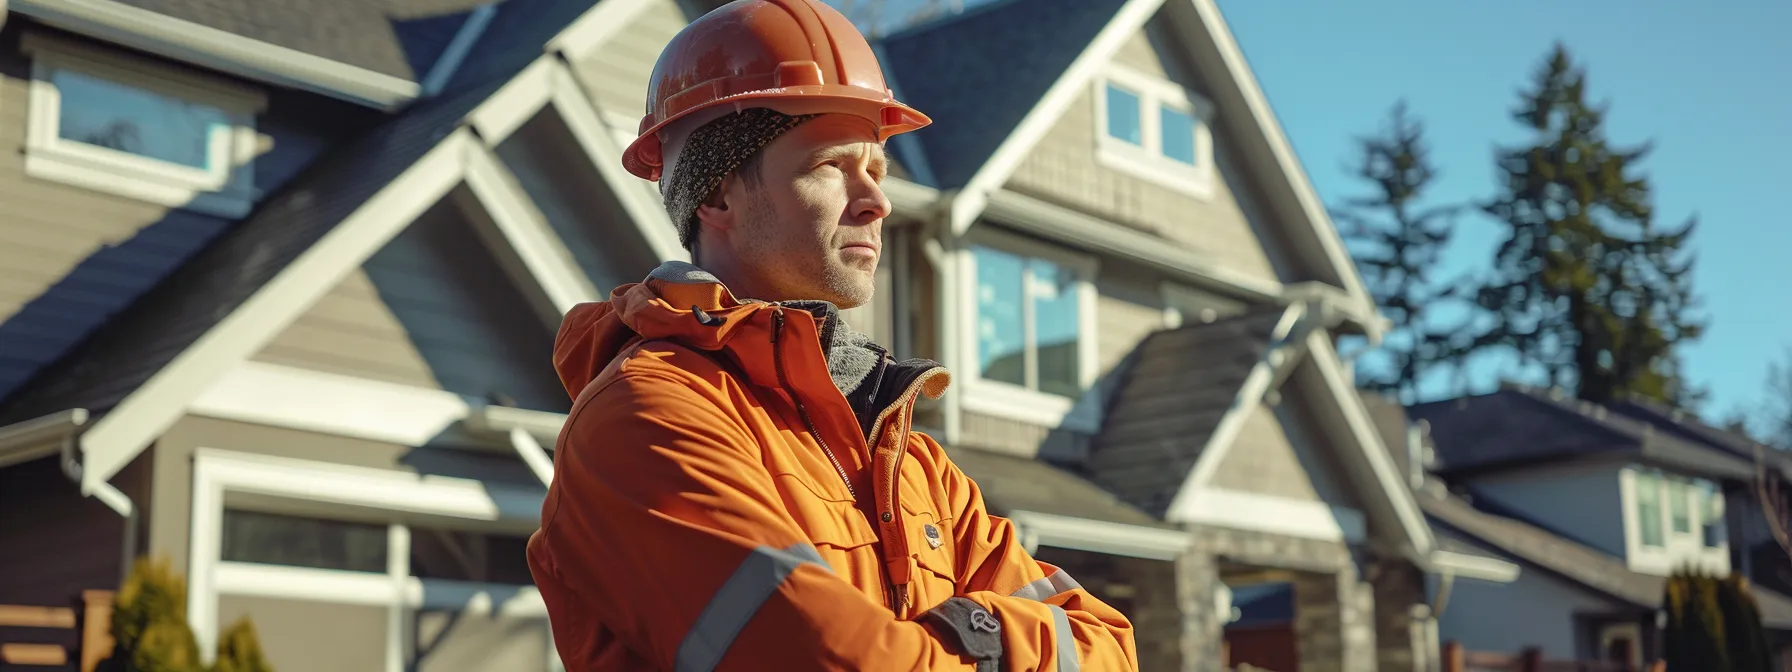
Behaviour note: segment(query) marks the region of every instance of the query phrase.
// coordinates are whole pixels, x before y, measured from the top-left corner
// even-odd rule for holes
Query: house
[[[0,604],[60,606],[87,589],[111,588],[134,556],[169,556],[189,579],[188,618],[206,652],[233,619],[252,616],[278,670],[551,669],[558,663],[520,549],[535,526],[567,400],[548,364],[554,329],[563,311],[683,255],[653,187],[622,172],[619,150],[633,135],[656,53],[690,18],[718,3],[665,0],[413,0],[395,4],[316,0],[299,7],[245,0],[12,0],[0,44],[0,256],[0,508],[0,545],[34,550],[0,555]],[[1003,0],[877,40],[893,88],[937,125],[896,139],[878,299],[847,318],[901,355],[933,357],[955,370],[957,383],[918,415],[1041,559],[1060,565],[1135,619],[1144,670],[1215,669],[1227,645],[1238,663],[1295,650],[1301,671],[1422,669],[1437,648],[1426,576],[1510,583],[1518,568],[1481,550],[1439,544],[1378,419],[1355,391],[1335,340],[1384,327],[1212,0]],[[1277,615],[1262,616],[1252,601],[1282,585],[1290,599]]]
[[[1494,393],[1415,405],[1409,412],[1425,429],[1430,458],[1416,496],[1440,537],[1519,564],[1527,569],[1513,584],[1496,590],[1481,586],[1456,586],[1439,621],[1440,637],[1463,642],[1470,649],[1509,651],[1536,645],[1550,658],[1647,660],[1660,656],[1659,616],[1667,574],[1687,565],[1722,575],[1784,576],[1788,558],[1766,533],[1755,491],[1757,467],[1747,440],[1712,428],[1688,415],[1640,400],[1599,405],[1567,398],[1561,391],[1509,385]],[[1792,640],[1792,603],[1780,581],[1754,581],[1753,590],[1773,640],[1782,651]]]

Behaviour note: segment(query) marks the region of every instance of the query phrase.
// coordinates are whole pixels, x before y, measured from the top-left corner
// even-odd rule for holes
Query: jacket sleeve
[[[754,440],[714,387],[656,374],[623,374],[577,407],[558,445],[556,473],[543,507],[543,523],[530,550],[530,563],[550,616],[556,644],[569,670],[597,669],[618,656],[648,661],[653,668],[671,671],[748,670],[926,670],[970,672],[975,664],[952,650],[931,626],[901,619],[833,573],[784,509]]]
[[[1048,669],[1089,672],[1138,671],[1138,663],[1132,626],[1125,616],[1084,589],[1068,573],[1052,565],[1034,560],[1025,550],[1012,521],[988,513],[978,486],[952,463],[941,446],[930,437],[916,433],[941,469],[943,484],[954,512],[959,592],[994,612],[1003,625],[1004,668],[1017,670]]]

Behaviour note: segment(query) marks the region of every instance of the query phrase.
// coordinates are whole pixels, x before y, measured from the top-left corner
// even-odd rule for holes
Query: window
[[[1211,105],[1199,96],[1172,82],[1115,65],[1111,66],[1106,76],[1097,80],[1098,159],[1106,166],[1202,198],[1211,197],[1213,186],[1211,134],[1206,121],[1211,117]]]
[[[1692,531],[1691,504],[1691,494],[1688,481],[1678,478],[1669,478],[1667,492],[1672,523],[1672,531],[1676,534],[1687,534]]]
[[[1046,260],[1026,258],[985,246],[973,247],[977,270],[977,349],[980,375],[984,379],[1008,383],[1064,397],[1076,397],[1082,392],[1079,351],[1080,307],[1076,277],[1069,271]]]
[[[966,382],[966,402],[976,411],[1049,426],[1065,424],[1080,431],[1099,428],[1093,404],[1081,404],[1091,389],[1095,364],[1093,260],[1026,239],[985,229],[976,234],[975,241],[965,252],[963,307],[965,353],[975,360],[976,375]]]
[[[1724,519],[1724,501],[1723,494],[1714,483],[1707,481],[1698,481],[1695,493],[1701,519],[1702,543],[1709,548],[1723,547],[1727,541],[1726,529]]]
[[[254,130],[254,118],[265,103],[258,92],[61,41],[30,34],[23,47],[33,58],[25,164],[28,175],[155,203],[231,217],[246,215],[255,198],[252,162],[261,142]]]
[[[1661,478],[1658,473],[1650,471],[1638,471],[1635,476],[1636,517],[1642,545],[1648,547],[1664,547],[1663,517],[1660,499],[1662,495]]]
[[[337,521],[227,509],[223,513],[221,560],[230,561],[361,572],[384,573],[388,571],[388,526]]]

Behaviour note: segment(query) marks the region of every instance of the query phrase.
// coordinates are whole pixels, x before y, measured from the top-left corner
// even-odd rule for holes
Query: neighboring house
[[[534,670],[557,664],[521,552],[553,469],[547,453],[570,405],[549,365],[553,331],[564,310],[683,255],[653,187],[622,172],[619,149],[633,137],[656,54],[707,3],[666,0],[411,0],[403,4],[316,0],[291,9],[252,0],[14,0],[0,40],[0,145],[0,190],[0,501],[0,545],[34,550],[0,555],[0,604],[63,605],[85,589],[113,587],[132,556],[168,555],[189,577],[189,619],[206,651],[232,618],[252,616],[277,670]],[[848,318],[902,356],[934,357],[954,369],[955,385],[916,418],[979,484],[989,509],[1013,519],[1025,544],[1134,617],[1144,670],[1215,670],[1226,641],[1239,659],[1295,651],[1300,671],[1421,669],[1436,650],[1425,576],[1512,582],[1516,566],[1435,540],[1383,420],[1355,391],[1335,339],[1384,327],[1212,0],[1006,0],[880,39],[875,45],[898,95],[934,117],[936,126],[890,142],[897,166],[877,300]],[[1254,606],[1285,585],[1283,607]],[[1227,629],[1234,587],[1240,621]]]
[[[1709,428],[1691,417],[1640,401],[1603,406],[1567,398],[1561,391],[1509,386],[1490,394],[1416,405],[1409,413],[1426,431],[1429,476],[1416,493],[1440,537],[1515,561],[1527,569],[1512,586],[1455,586],[1439,623],[1441,637],[1477,650],[1513,651],[1535,645],[1552,659],[1650,659],[1661,655],[1657,621],[1667,574],[1686,565],[1722,575],[1744,570],[1745,549],[1753,549],[1773,567],[1786,567],[1786,555],[1773,544],[1777,556],[1760,554],[1765,535],[1754,490],[1756,467],[1746,440]],[[1792,643],[1792,599],[1758,581],[1753,590],[1778,647]]]

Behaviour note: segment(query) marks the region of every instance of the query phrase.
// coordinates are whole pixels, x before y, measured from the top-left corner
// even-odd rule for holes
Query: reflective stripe
[[[1055,605],[1047,605],[1052,612],[1054,636],[1056,641],[1058,672],[1080,672],[1080,654],[1077,648],[1074,634],[1071,630],[1068,616],[1064,609]]]
[[[694,623],[679,647],[674,667],[677,672],[711,672],[721,661],[733,641],[750,621],[762,605],[797,567],[803,564],[813,564],[832,572],[813,547],[807,544],[797,544],[783,551],[762,545],[752,552],[715,594]]]
[[[1077,590],[1082,588],[1078,582],[1067,572],[1060,570],[1051,575],[1032,582],[1014,592],[1012,596],[1043,602],[1049,598],[1073,590]]]

